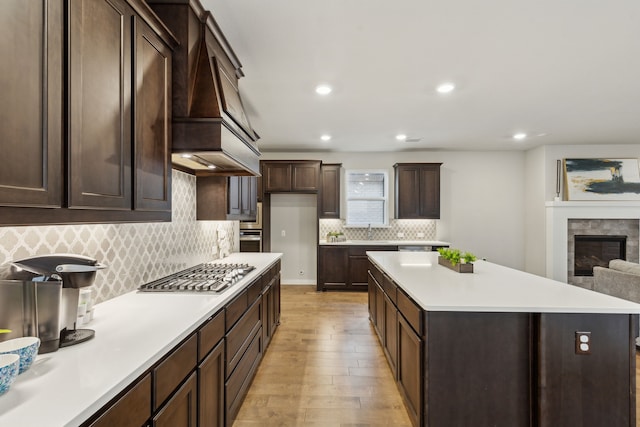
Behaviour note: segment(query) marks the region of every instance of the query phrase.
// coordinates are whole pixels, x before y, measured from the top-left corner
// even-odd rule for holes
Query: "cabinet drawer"
[[[225,318],[224,311],[222,310],[211,318],[202,326],[198,332],[198,361],[202,361],[205,357],[217,344],[224,337],[225,331]]]
[[[262,332],[259,328],[255,334],[250,337],[250,345],[239,363],[237,368],[229,378],[225,385],[225,392],[227,408],[227,425],[231,425],[243,400],[243,398],[251,382],[262,356]]]
[[[248,304],[252,304],[262,293],[262,282],[260,279],[256,279],[251,285],[250,284],[247,290],[248,300]]]
[[[378,284],[382,285],[383,279],[383,274],[381,270],[374,264],[371,262],[369,262],[369,270],[374,278]]]
[[[397,251],[397,246],[369,246],[353,245],[349,245],[349,256],[366,256],[366,251]]]
[[[400,288],[397,292],[397,305],[398,309],[407,321],[420,336],[424,336],[423,329],[423,310],[408,296]]]
[[[153,370],[154,390],[154,410],[158,409],[161,405],[196,366],[197,362],[197,337],[195,333],[186,341],[176,349],[172,351],[158,367]]]
[[[89,427],[110,427],[114,426],[129,427],[139,427],[149,419],[151,415],[151,375],[149,373],[135,385],[103,414],[95,421]]]
[[[387,275],[383,275],[383,280],[381,284],[384,291],[388,296],[393,303],[396,304],[397,302],[397,287],[393,281]]]
[[[228,378],[236,367],[240,359],[250,343],[255,331],[259,329],[261,325],[261,301],[257,300],[226,336],[226,354],[227,368],[226,377]]]
[[[225,307],[225,315],[226,331],[228,332],[234,325],[242,316],[246,310],[248,306],[248,297],[246,289]]]

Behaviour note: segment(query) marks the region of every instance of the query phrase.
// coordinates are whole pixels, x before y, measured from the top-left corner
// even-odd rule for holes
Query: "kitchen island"
[[[279,317],[280,253],[236,253],[214,262],[229,263],[248,263],[256,268],[220,294],[196,293],[142,293],[134,291],[96,305],[94,319],[87,327],[96,330],[95,338],[87,342],[38,356],[30,369],[19,376],[8,392],[0,397],[0,427],[122,426],[145,425],[150,420],[155,425],[187,426],[214,425],[231,424]],[[108,411],[113,408],[121,410],[121,414]],[[213,423],[203,422],[206,417],[212,418]],[[215,411],[222,402],[221,413]]]
[[[369,308],[370,316],[413,423],[422,426],[572,426],[635,425],[635,335],[640,305],[480,260],[474,264],[474,274],[460,274],[437,264],[437,253],[369,252]]]

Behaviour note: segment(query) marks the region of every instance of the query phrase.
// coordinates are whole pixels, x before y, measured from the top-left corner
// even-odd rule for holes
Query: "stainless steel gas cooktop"
[[[198,292],[219,293],[238,281],[256,267],[245,264],[214,263],[204,263],[177,273],[140,286],[138,290],[142,292]]]

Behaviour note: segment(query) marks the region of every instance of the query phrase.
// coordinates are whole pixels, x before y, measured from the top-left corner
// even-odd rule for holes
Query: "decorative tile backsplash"
[[[193,176],[173,169],[172,180],[172,223],[94,224],[46,226],[0,227],[0,264],[31,256],[55,253],[70,253],[90,256],[107,265],[107,269],[98,272],[93,286],[97,303],[134,290],[142,284],[206,261],[219,258],[218,234],[223,235],[232,245],[235,240],[236,227],[233,221],[196,221],[196,180]],[[231,247],[231,252],[238,249]]]
[[[371,228],[371,240],[436,240],[436,220],[403,220],[391,219],[388,228]],[[366,240],[368,236],[368,228],[346,228],[344,219],[319,219],[319,235],[321,240],[324,240],[328,232],[343,232],[347,240]],[[398,237],[398,233],[403,233],[404,237]],[[423,233],[424,237],[418,237],[418,233]]]

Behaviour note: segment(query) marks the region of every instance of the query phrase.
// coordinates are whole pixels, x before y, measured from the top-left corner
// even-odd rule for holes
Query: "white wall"
[[[343,169],[387,169],[392,183],[394,178],[393,164],[400,162],[442,162],[441,175],[441,219],[437,221],[437,239],[450,242],[454,247],[473,252],[478,256],[500,264],[524,270],[524,183],[525,153],[518,151],[473,152],[421,151],[417,152],[394,152],[372,153],[363,152],[343,153],[304,152],[300,153],[263,153],[262,160],[285,160],[306,159],[321,160],[327,163],[342,163]],[[394,187],[390,184],[390,198],[394,201]],[[277,229],[272,228],[272,234],[278,233]],[[390,216],[394,215],[392,202]],[[344,201],[342,212],[344,216]]]
[[[316,195],[306,194],[271,194],[271,251],[283,253],[281,276],[281,283],[286,284],[316,284],[317,276],[317,236],[318,224]],[[283,231],[286,236],[281,236]]]
[[[545,147],[540,147],[526,152],[525,165],[525,271],[542,276],[544,276],[546,271],[545,262],[545,253],[546,249],[545,242],[545,217],[546,177]]]

